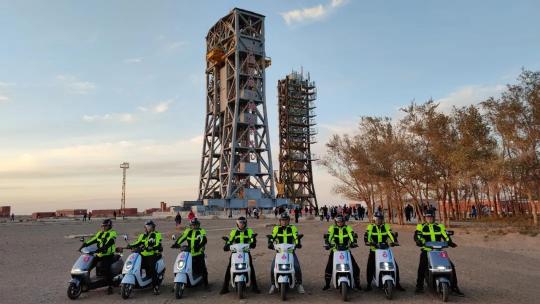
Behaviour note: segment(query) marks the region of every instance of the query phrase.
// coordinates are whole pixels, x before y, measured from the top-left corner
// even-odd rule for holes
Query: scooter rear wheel
[[[239,299],[244,299],[245,297],[245,286],[246,288],[245,282],[238,282],[236,285],[237,294]]]
[[[345,282],[341,282],[340,289],[342,299],[344,302],[348,301],[348,284]]]
[[[130,297],[133,287],[133,285],[131,284],[121,284],[121,295],[123,299],[128,299]]]
[[[384,289],[385,295],[388,300],[391,300],[393,296],[393,293],[394,285],[392,281],[386,281],[384,285]]]
[[[287,300],[287,294],[289,286],[289,284],[287,283],[281,283],[280,286],[280,292],[282,302]]]
[[[448,301],[449,293],[449,287],[448,283],[444,282],[442,284],[441,282],[440,291],[441,299],[443,302],[447,302]]]
[[[185,284],[183,283],[175,283],[174,288],[175,297],[176,299],[180,299],[182,298],[185,286]]]
[[[73,283],[70,283],[67,290],[67,295],[71,300],[75,300],[76,299],[80,296],[82,291],[82,287],[79,283],[78,287],[77,284]]]

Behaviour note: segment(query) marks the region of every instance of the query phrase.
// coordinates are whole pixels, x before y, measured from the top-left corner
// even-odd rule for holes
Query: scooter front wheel
[[[281,283],[280,286],[280,292],[282,301],[286,301],[287,299],[287,294],[289,286],[289,284],[287,283]]]
[[[449,293],[449,286],[447,282],[443,282],[442,284],[441,282],[440,291],[441,299],[443,302],[447,302],[448,301]]]
[[[75,300],[76,299],[80,296],[82,291],[82,287],[80,284],[78,285],[74,283],[70,283],[67,290],[67,295],[71,300]]]
[[[243,282],[238,282],[236,285],[237,294],[239,299],[244,299],[245,297],[245,286],[246,288],[245,282],[241,281]]]
[[[121,284],[121,295],[123,299],[128,299],[130,296],[133,289],[133,285],[131,284]]]
[[[393,282],[389,280],[390,281],[386,281],[384,285],[384,289],[385,295],[388,300],[391,300],[393,296],[393,292],[394,286]]]
[[[348,301],[348,284],[345,282],[341,282],[340,288],[341,296],[343,301]]]
[[[176,299],[180,299],[182,298],[185,286],[185,284],[183,283],[175,283],[174,288],[175,297]]]

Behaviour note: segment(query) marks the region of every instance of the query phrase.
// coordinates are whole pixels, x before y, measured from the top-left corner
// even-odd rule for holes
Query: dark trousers
[[[426,273],[428,270],[428,263],[427,252],[423,251],[421,251],[418,270],[416,288],[419,289],[423,289],[425,278]],[[451,287],[454,289],[458,288],[458,284],[457,277],[454,264],[450,260],[450,262],[452,269]]]
[[[367,285],[370,286],[375,275],[375,252],[371,250],[369,252],[367,267],[366,274]],[[394,260],[395,264],[396,274],[396,285],[400,286],[400,279],[399,268],[398,264],[396,260]]]
[[[332,278],[333,264],[333,253],[331,250],[325,270],[325,283],[328,287],[329,286]],[[353,279],[355,284],[357,288],[360,288],[360,282],[359,278],[360,274],[360,270],[358,265],[355,260],[353,255],[351,253],[351,260],[353,268]]]
[[[205,286],[208,285],[208,275],[207,268],[205,262],[204,254],[201,254],[196,256],[192,256],[192,265],[194,274],[203,276],[203,283]]]
[[[152,279],[152,286],[154,287],[158,285],[158,279],[156,269],[156,264],[160,257],[159,255],[152,255],[148,256],[142,256],[142,268],[144,268],[146,272],[146,277],[151,277]]]
[[[295,252],[293,252],[294,261],[295,277],[297,284],[302,284],[302,275],[300,266],[299,261]],[[275,254],[274,256],[271,265],[271,282],[273,286],[275,283],[274,273],[275,263]]]
[[[113,285],[113,276],[111,270],[111,266],[114,262],[114,255],[106,255],[108,256],[96,257],[95,261],[96,265],[96,272],[98,272],[105,277],[105,278],[109,287]]]
[[[251,254],[249,252],[249,262],[251,269],[250,273],[251,285],[252,289],[256,289],[257,287],[257,283],[256,276]],[[229,261],[225,274],[223,286],[223,289],[227,289],[230,283],[231,278],[230,274],[231,264],[231,260],[229,257]]]

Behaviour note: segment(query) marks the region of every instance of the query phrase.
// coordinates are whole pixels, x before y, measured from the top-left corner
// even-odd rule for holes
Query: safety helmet
[[[150,227],[155,228],[156,225],[155,224],[152,220],[148,220],[145,222],[145,226],[152,226]]]
[[[103,220],[103,221],[101,225],[103,227],[107,227],[111,228],[112,227],[112,223],[111,219],[107,219]]]
[[[280,220],[290,220],[290,217],[288,213],[284,212],[280,215]]]
[[[339,222],[345,223],[346,221],[346,219],[342,216],[344,215],[337,215],[334,220],[336,224]]]
[[[435,214],[433,210],[426,210],[424,214],[424,217],[435,217]]]
[[[200,220],[199,222],[198,218],[194,217],[196,218],[191,219],[190,224],[192,226],[198,226],[196,227],[200,226]]]
[[[247,227],[247,219],[243,216],[241,216],[236,220],[236,224],[238,228],[242,224],[245,226],[243,227]]]
[[[384,214],[380,212],[375,212],[374,214],[374,218],[375,220],[379,219],[384,220]]]

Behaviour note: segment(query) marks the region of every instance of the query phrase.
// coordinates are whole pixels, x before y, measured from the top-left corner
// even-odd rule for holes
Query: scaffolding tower
[[[313,181],[312,162],[315,160],[311,152],[311,144],[315,143],[317,131],[314,127],[316,123],[315,118],[315,109],[316,89],[315,82],[310,80],[309,72],[305,77],[303,71],[299,73],[294,71],[283,79],[278,81],[279,132],[280,151],[279,158],[280,166],[279,175],[279,182],[282,186],[283,193],[277,193],[287,198],[293,203],[303,206],[309,205],[317,209],[318,205]]]
[[[265,69],[272,63],[265,53],[264,16],[253,12],[235,8],[227,15],[219,20],[209,31],[206,38],[207,49],[206,58],[206,111],[198,199],[203,201],[205,205],[218,206],[229,208],[244,208],[249,206],[272,207],[276,204],[265,98]]]

